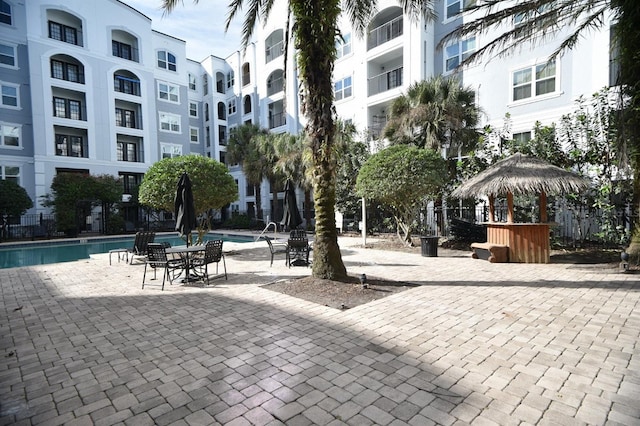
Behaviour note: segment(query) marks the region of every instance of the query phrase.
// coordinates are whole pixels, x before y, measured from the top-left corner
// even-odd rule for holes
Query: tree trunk
[[[254,189],[256,205],[256,218],[259,223],[260,219],[264,220],[263,215],[262,207],[261,192],[261,186],[259,183],[258,185],[254,185]]]
[[[313,264],[313,275],[318,278],[331,279],[341,279],[347,275],[338,244],[335,220],[336,176],[336,162],[334,148],[336,130],[333,115],[333,88],[332,79],[335,56],[335,36],[337,32],[337,21],[340,11],[340,0],[290,0],[290,6],[296,23],[294,27],[296,46],[299,50],[297,61],[301,78],[304,85],[303,111],[308,119],[307,132],[310,138],[313,160],[313,185],[316,223]]]

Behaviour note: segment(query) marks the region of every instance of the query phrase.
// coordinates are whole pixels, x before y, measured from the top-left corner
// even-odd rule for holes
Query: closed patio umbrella
[[[296,198],[295,189],[291,181],[287,181],[284,192],[284,212],[282,220],[280,224],[290,230],[298,227],[303,222],[298,208]]]
[[[191,239],[191,231],[197,227],[196,215],[191,182],[187,173],[183,173],[178,182],[175,198],[175,204],[176,225],[175,230],[178,231],[180,236],[186,239],[187,245],[188,246]]]

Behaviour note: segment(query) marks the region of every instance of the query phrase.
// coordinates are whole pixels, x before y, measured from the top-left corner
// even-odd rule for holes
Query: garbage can
[[[421,255],[424,257],[437,257],[437,252],[439,237],[435,236],[420,236],[421,242]]]

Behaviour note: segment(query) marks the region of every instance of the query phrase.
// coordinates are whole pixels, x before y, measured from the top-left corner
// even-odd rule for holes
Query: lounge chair
[[[216,276],[218,276],[218,269],[220,261],[222,260],[224,269],[224,277],[227,279],[226,263],[222,249],[223,244],[223,240],[211,240],[206,243],[205,247],[204,256],[193,259],[191,265],[195,274],[204,279],[206,276],[207,284],[209,286],[209,278],[208,265],[212,263],[216,263]]]
[[[144,258],[147,256],[147,247],[149,243],[153,243],[155,239],[155,232],[151,231],[145,232],[146,231],[141,231],[136,233],[134,242],[133,247],[129,249],[130,257],[130,264],[133,264],[133,261],[136,256]]]
[[[184,269],[186,265],[182,259],[170,259],[167,257],[166,248],[163,244],[157,243],[147,243],[147,255],[145,261],[145,267],[143,275],[142,289],[144,289],[147,269],[147,266],[151,267],[154,271],[154,279],[156,279],[156,271],[159,267],[163,269],[163,274],[162,291],[167,277],[172,285],[172,283],[174,278],[178,276]]]

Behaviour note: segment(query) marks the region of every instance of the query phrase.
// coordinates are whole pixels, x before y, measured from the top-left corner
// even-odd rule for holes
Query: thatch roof
[[[464,183],[450,194],[456,198],[470,198],[482,195],[488,195],[501,196],[509,193],[518,194],[539,194],[543,192],[548,194],[574,193],[585,189],[590,182],[576,174],[550,164],[543,160],[518,153],[499,161],[474,177]]]

